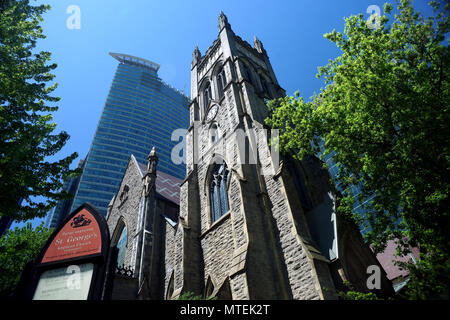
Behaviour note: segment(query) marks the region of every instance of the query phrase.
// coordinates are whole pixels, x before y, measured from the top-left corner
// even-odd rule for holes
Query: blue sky
[[[159,76],[167,83],[190,95],[190,65],[194,48],[197,44],[202,54],[218,36],[218,17],[221,10],[226,14],[234,32],[252,45],[255,34],[261,40],[267,52],[280,84],[290,96],[297,90],[306,98],[319,91],[323,81],[316,79],[317,68],[340,54],[335,45],[324,38],[323,34],[333,30],[344,31],[344,17],[361,13],[368,19],[367,7],[377,4],[381,9],[386,1],[372,0],[315,1],[298,0],[294,1],[239,0],[220,1],[212,0],[132,0],[128,1],[110,0],[40,0],[32,3],[48,3],[53,8],[44,14],[42,26],[47,38],[38,42],[37,50],[52,51],[52,61],[59,65],[54,71],[59,86],[53,94],[60,97],[59,110],[53,115],[57,126],[56,131],[67,131],[71,137],[56,158],[62,158],[76,151],[80,156],[71,166],[76,167],[78,159],[86,157],[118,62],[107,53],[111,52],[124,53],[148,59],[161,65]],[[68,29],[65,22],[71,15],[65,12],[70,5],[78,5],[81,13],[81,29]],[[425,0],[415,0],[414,4],[420,11],[430,12]],[[40,223],[38,218],[33,224]]]

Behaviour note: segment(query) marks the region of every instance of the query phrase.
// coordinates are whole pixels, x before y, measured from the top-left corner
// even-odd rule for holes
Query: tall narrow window
[[[197,103],[195,103],[193,107],[194,108],[193,113],[194,117],[194,121],[199,121],[200,117],[199,107]]]
[[[209,81],[208,83],[205,87],[203,95],[204,105],[204,106],[205,112],[207,108],[210,100],[211,98],[211,87]]]
[[[217,140],[217,125],[215,124],[213,124],[210,129],[211,143],[215,143]]]
[[[270,98],[270,93],[268,84],[264,77],[265,76],[260,76],[260,78],[262,89],[263,95],[268,98]]]
[[[222,75],[220,74],[218,74],[217,79],[217,83],[219,99],[222,97],[224,92],[223,93],[223,88]]]
[[[127,240],[127,230],[126,226],[124,226],[121,233],[120,237],[117,244],[118,251],[117,262],[117,266],[120,267],[124,267],[125,259],[126,248]]]
[[[252,84],[253,84],[253,81],[251,71],[249,67],[244,63],[242,63],[242,74],[243,78]]]
[[[224,89],[227,82],[226,83],[226,78],[224,69],[222,68],[219,72],[217,76],[217,85],[218,89],[219,99],[224,95]]]
[[[222,79],[223,84],[224,88],[227,83],[226,74],[225,75],[225,70],[223,67],[220,73],[222,78]]]
[[[216,221],[222,216],[229,211],[229,204],[228,200],[227,187],[229,179],[229,172],[225,163],[216,164],[213,170],[211,179],[209,192],[210,192],[211,213],[211,217],[212,223]]]

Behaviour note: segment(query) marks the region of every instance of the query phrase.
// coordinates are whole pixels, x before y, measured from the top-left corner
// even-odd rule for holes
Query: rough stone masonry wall
[[[184,222],[187,217],[188,211],[187,213],[188,206],[187,202],[188,198],[187,191],[188,193],[188,188],[187,181],[181,185],[180,190],[180,207],[179,218],[178,223],[175,230],[172,244],[173,248],[173,252],[174,278],[174,290],[177,291],[183,287],[184,271],[183,258],[184,250],[183,245],[184,233],[183,226]],[[167,270],[168,270],[166,265],[166,276],[167,278]]]
[[[236,84],[231,84],[225,91],[225,98],[222,104],[222,108],[224,111],[224,117],[222,122],[228,126],[224,130],[226,134],[230,134],[238,124],[239,118],[237,107],[234,99],[235,99],[233,92],[233,87]],[[229,70],[228,63],[227,65],[226,65]]]
[[[239,184],[239,171],[242,155],[238,145],[235,139],[239,137],[235,134],[235,129],[238,128],[238,110],[235,99],[234,95],[233,91],[238,92],[237,88],[230,86],[226,92],[226,98],[224,101],[224,109],[229,111],[226,119],[225,117],[223,121],[229,125],[226,132],[227,136],[227,139],[224,143],[227,155],[228,164],[229,170],[236,169],[238,172],[231,172],[231,177],[232,175],[228,192],[230,203],[230,207],[232,211],[232,216],[233,230],[235,238],[235,251],[248,244],[248,241],[245,228],[245,219],[242,210],[242,205],[241,190]]]
[[[229,216],[226,220],[220,221],[218,225],[209,231],[201,240],[202,250],[203,248],[205,275],[205,284],[208,277],[209,276],[214,279],[215,285],[220,285],[228,275],[231,265],[234,250],[233,241],[233,235],[231,222]]]
[[[114,201],[113,206],[107,220],[108,225],[111,237],[113,237],[118,222],[121,216],[124,219],[127,230],[127,249],[125,255],[125,266],[130,266],[135,269],[135,261],[132,261],[132,257],[135,257],[133,250],[136,250],[133,240],[139,238],[135,236],[138,231],[139,208],[143,186],[142,179],[139,169],[136,165],[136,163],[133,158],[129,163],[124,175],[124,177]],[[129,189],[127,199],[121,203],[120,199],[120,195],[125,185],[128,185]]]
[[[231,179],[229,191],[229,195],[232,213],[233,232],[234,236],[235,244],[235,250],[237,250],[248,244],[248,239],[246,233],[245,226],[245,222],[244,215],[241,208],[242,202],[240,195],[240,189],[239,184],[235,176]]]
[[[193,142],[193,133],[195,129],[194,127],[194,129],[187,132],[186,135],[186,176],[188,176],[193,169],[194,161]]]
[[[165,289],[164,294],[164,298],[167,292],[170,279],[174,270],[175,264],[175,247],[174,243],[175,243],[176,228],[172,227],[168,222],[163,222],[166,224],[165,229],[166,230],[165,237],[165,250],[164,254],[165,268],[165,282],[164,287]]]
[[[276,227],[279,231],[279,235],[282,251],[288,274],[288,278],[294,299],[320,299],[320,295],[315,288],[316,284],[311,264],[301,243],[299,236],[296,232],[291,214],[289,205],[281,179],[276,178],[272,175],[263,175],[266,186],[268,195],[273,206],[272,211],[273,218],[275,219]],[[261,129],[257,129],[257,140],[261,166],[267,170],[271,168],[272,164],[269,149],[266,138]]]
[[[236,175],[232,172],[232,168],[239,168],[239,159],[238,150],[232,134],[238,123],[238,115],[233,94],[233,85],[229,85],[225,91],[225,97],[222,101],[215,119],[218,125],[220,134],[214,145],[210,142],[209,124],[203,124],[199,129],[199,150],[200,160],[198,166],[198,175],[200,198],[201,230],[201,243],[205,267],[204,278],[205,284],[208,276],[212,277],[216,285],[220,285],[230,273],[236,249],[247,243],[247,237],[244,230],[244,216],[241,209],[241,198],[239,184]],[[230,171],[231,182],[228,191],[230,206],[230,213],[225,217],[212,226],[208,187],[206,184],[209,166],[213,158],[219,155],[224,158]],[[249,296],[242,276],[236,276],[233,281],[233,285],[240,293],[236,292],[232,295],[242,299]],[[225,70],[229,72],[229,65],[226,63]],[[228,79],[231,80],[231,73]]]
[[[237,273],[231,277],[230,286],[231,284],[232,298],[234,300],[243,300],[248,299],[249,294],[247,284],[246,277],[245,273]]]
[[[233,233],[230,216],[225,217],[212,226],[210,206],[208,199],[209,192],[208,187],[205,183],[207,177],[209,165],[213,158],[213,153],[217,152],[215,146],[209,149],[210,145],[208,139],[202,139],[202,145],[207,152],[203,154],[203,159],[198,166],[198,171],[200,187],[199,189],[200,193],[201,237],[201,245],[203,253],[205,273],[204,271],[204,278],[205,284],[209,275],[213,278],[216,285],[220,284],[224,280],[228,273],[233,256],[234,247],[233,242]],[[201,137],[209,136],[206,134],[200,134]]]
[[[177,230],[175,235],[174,248],[174,289],[177,290],[182,288],[183,284],[183,248],[183,228],[180,224],[177,226]]]

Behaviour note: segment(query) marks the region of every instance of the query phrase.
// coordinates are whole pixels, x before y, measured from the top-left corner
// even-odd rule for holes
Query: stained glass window
[[[119,267],[123,267],[125,262],[125,256],[127,240],[127,229],[125,225],[124,227],[121,234],[117,244],[118,251],[117,262],[117,266]]]
[[[210,192],[211,212],[211,216],[212,222],[218,221],[217,220],[229,211],[229,207],[227,189],[229,177],[229,172],[225,163],[224,162],[220,164],[216,164],[212,172],[212,175],[210,183]]]

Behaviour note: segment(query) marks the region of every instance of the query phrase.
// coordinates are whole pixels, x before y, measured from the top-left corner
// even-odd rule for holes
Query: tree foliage
[[[0,2],[0,216],[9,216],[16,220],[24,220],[44,216],[50,208],[54,206],[58,200],[70,197],[66,192],[60,192],[63,180],[71,175],[78,174],[78,170],[70,170],[69,165],[77,157],[76,153],[55,162],[47,162],[47,157],[55,155],[64,145],[70,136],[64,131],[57,134],[52,134],[57,124],[52,121],[52,114],[59,108],[53,104],[60,99],[50,94],[57,88],[57,83],[46,85],[55,78],[51,71],[57,67],[55,63],[49,64],[51,53],[44,51],[36,52],[35,48],[37,40],[44,38],[43,31],[39,24],[42,20],[41,15],[51,7],[45,5],[31,6],[28,0],[5,0]]]
[[[333,158],[339,165],[338,179],[345,192],[339,212],[351,213],[353,204],[368,199],[364,221],[367,229],[366,238],[378,251],[382,251],[388,239],[401,239],[405,244],[402,249],[407,250],[408,244],[420,246],[421,260],[418,267],[409,265],[412,276],[411,287],[411,298],[437,297],[448,289],[450,268],[449,250],[450,246],[449,191],[449,126],[450,120],[449,53],[448,44],[450,3],[431,2],[435,12],[429,17],[424,17],[414,9],[409,0],[403,0],[398,3],[398,14],[392,15],[392,5],[385,4],[379,28],[370,28],[361,14],[347,18],[344,33],[333,31],[324,36],[339,48],[343,54],[319,69],[318,77],[324,79],[326,85],[319,94],[306,101],[296,92],[294,97],[287,97],[269,102],[271,116],[266,123],[280,130],[280,147],[283,152],[294,152],[299,159],[308,154],[320,154],[323,140],[324,155],[334,153]],[[361,193],[357,196],[352,193],[351,185],[360,185]]]
[[[52,230],[45,228],[42,224],[33,229],[31,223],[27,223],[27,225],[21,228],[16,228],[13,230],[8,230],[8,232],[0,238],[0,296],[6,297],[13,291],[19,280],[23,269],[26,263],[31,260],[34,260],[52,233]]]
[[[340,299],[347,300],[383,300],[374,293],[372,292],[365,293],[361,292],[355,290],[351,284],[351,283],[345,280],[344,283],[345,289],[347,290],[338,292],[338,295]]]

